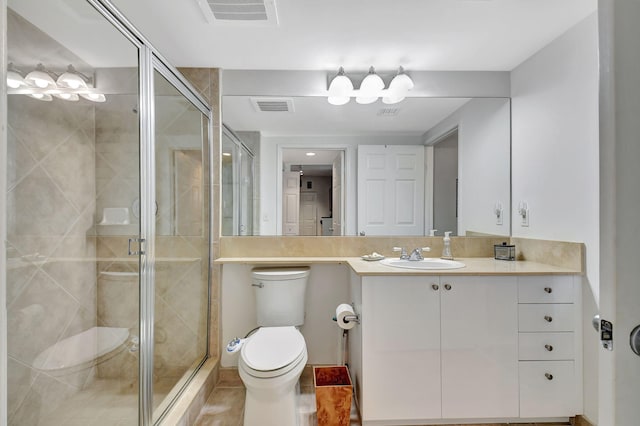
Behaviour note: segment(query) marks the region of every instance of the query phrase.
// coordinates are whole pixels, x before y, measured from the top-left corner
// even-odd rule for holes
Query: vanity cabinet
[[[576,356],[580,351],[580,347],[576,347],[579,341],[576,336],[580,315],[577,305],[579,293],[572,276],[518,277],[519,355],[520,417],[562,417],[575,415],[579,405],[577,392],[579,376]]]
[[[403,421],[427,419],[518,417],[517,313],[517,286],[513,277],[433,276],[411,276],[395,277],[367,276],[361,278],[362,353],[361,396],[361,408],[364,421]]]

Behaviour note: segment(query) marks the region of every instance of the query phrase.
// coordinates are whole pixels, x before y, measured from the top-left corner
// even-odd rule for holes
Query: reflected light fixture
[[[45,101],[52,101],[53,97],[49,94],[43,93],[29,93],[28,96],[38,100]]]
[[[39,63],[34,71],[32,71],[25,76],[25,82],[34,86],[42,89],[49,88],[56,88],[56,84],[50,72],[46,70],[43,64]]]
[[[27,84],[24,79],[23,74],[17,69],[13,65],[13,63],[9,63],[7,71],[7,86],[11,88],[16,89],[22,86],[26,86]]]
[[[350,95],[354,88],[350,79],[345,75],[343,67],[340,67],[336,76],[331,81],[329,88],[328,102],[333,105],[344,105],[350,101]]]
[[[376,74],[373,66],[371,66],[368,73],[365,77],[361,83],[360,88],[360,94],[356,98],[356,102],[360,104],[369,104],[374,102],[379,98],[379,93],[385,86],[384,82],[380,76]]]
[[[314,152],[308,152],[307,151],[306,156],[311,156],[309,157],[314,156],[317,154]]]
[[[85,99],[86,99],[93,102],[105,102],[106,98],[104,94],[98,93],[86,93],[80,92],[79,95]]]
[[[69,65],[66,72],[62,73],[57,80],[57,85],[60,87],[64,87],[73,89],[86,88],[88,87],[86,83],[90,81],[90,78],[83,74],[79,72],[71,65]]]
[[[70,64],[66,71],[58,76],[57,74],[46,69],[42,63],[37,64],[36,69],[23,76],[22,72],[14,67],[13,63],[10,63],[7,69],[7,78],[8,94],[22,94],[38,100],[51,101],[54,97],[68,101],[78,101],[81,97],[92,102],[106,102],[106,96],[96,90],[92,78],[78,71]]]

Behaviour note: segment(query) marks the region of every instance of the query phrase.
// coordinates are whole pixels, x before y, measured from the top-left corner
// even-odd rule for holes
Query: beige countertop
[[[407,269],[386,266],[377,261],[365,261],[358,257],[227,257],[215,259],[216,264],[245,264],[265,266],[269,265],[276,266],[291,266],[321,264],[348,264],[356,274],[363,276],[386,275],[518,275],[571,275],[582,274],[582,270],[565,268],[531,261],[501,261],[490,258],[455,258],[466,265],[464,268],[454,269],[423,270]]]

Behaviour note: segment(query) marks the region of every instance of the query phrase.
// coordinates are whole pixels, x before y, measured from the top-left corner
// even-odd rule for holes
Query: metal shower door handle
[[[142,249],[142,245],[145,241],[145,239],[143,238],[129,238],[128,241],[128,254],[129,256],[140,255],[144,255],[145,253]],[[132,249],[132,242],[134,242],[138,243],[138,250],[134,251]]]

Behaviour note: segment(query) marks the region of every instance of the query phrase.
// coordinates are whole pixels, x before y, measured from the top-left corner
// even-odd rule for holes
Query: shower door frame
[[[140,244],[139,254],[140,300],[139,322],[140,327],[139,398],[138,426],[151,426],[153,422],[153,378],[155,275],[155,210],[156,202],[155,171],[155,126],[154,71],[158,71],[166,79],[208,119],[209,183],[213,183],[213,161],[212,138],[214,125],[212,111],[204,99],[193,87],[153,46],[109,0],[86,0],[139,49],[139,85],[140,173]],[[211,273],[208,277],[207,318],[207,345],[205,355],[181,390],[157,421],[159,423],[189,382],[209,356],[209,335],[211,288]],[[209,221],[209,234],[205,236],[210,243],[212,228],[212,209],[213,197],[209,197],[208,213],[205,219]],[[207,258],[208,268],[210,272],[211,244],[208,244],[209,252]]]

